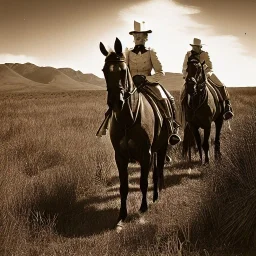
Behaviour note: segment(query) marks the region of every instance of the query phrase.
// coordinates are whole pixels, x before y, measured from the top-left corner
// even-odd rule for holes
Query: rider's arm
[[[157,83],[165,74],[163,70],[162,64],[161,63],[158,58],[157,54],[154,49],[150,49],[150,55],[153,68],[155,72],[155,74],[151,76],[146,76],[146,78],[149,82],[153,83]]]
[[[187,70],[186,72],[187,68],[187,64],[189,56],[189,51],[185,56],[182,69],[183,79],[185,79],[187,75]]]
[[[210,59],[210,57],[208,53],[209,52],[202,52],[200,58],[201,56],[200,60],[201,58],[204,62],[205,61],[204,67],[207,78],[209,75],[210,77],[213,71],[212,69],[213,69],[212,63]]]

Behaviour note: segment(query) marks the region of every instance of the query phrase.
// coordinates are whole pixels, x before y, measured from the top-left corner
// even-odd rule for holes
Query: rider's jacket
[[[151,48],[142,46],[144,50],[138,52],[138,54],[134,53],[133,48],[128,49],[128,47],[125,52],[126,58],[126,63],[128,64],[132,78],[135,75],[145,75],[147,80],[151,83],[157,83],[165,74],[163,70],[162,65],[158,58],[157,54],[155,50]],[[154,70],[155,74],[151,74],[152,70]]]

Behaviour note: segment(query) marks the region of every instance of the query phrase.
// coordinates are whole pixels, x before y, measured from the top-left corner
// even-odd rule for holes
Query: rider
[[[209,56],[208,52],[202,50],[202,47],[201,40],[197,38],[194,38],[193,43],[194,44],[189,44],[192,46],[192,50],[187,52],[184,60],[182,72],[183,74],[183,78],[186,79],[187,73],[187,66],[188,58],[192,55],[199,59],[201,63],[205,61],[204,68],[206,76],[211,85],[218,89],[222,97],[225,102],[224,114],[223,115],[224,120],[226,120],[231,119],[234,115],[232,111],[229,94],[225,86],[217,77],[213,72],[212,68],[212,63]]]
[[[173,145],[177,144],[181,140],[177,133],[179,125],[176,121],[176,117],[175,102],[173,97],[168,91],[164,89],[162,85],[158,84],[159,80],[165,75],[163,70],[162,65],[158,58],[157,53],[151,48],[145,46],[145,44],[148,39],[148,34],[153,32],[144,28],[145,22],[141,23],[134,21],[134,30],[128,33],[134,37],[135,47],[130,49],[126,49],[125,56],[126,54],[126,62],[129,67],[131,75],[136,86],[141,86],[145,85],[151,93],[156,100],[161,104],[161,108],[163,109],[162,113],[167,122],[166,122],[170,136],[169,141],[170,144]],[[150,75],[153,68],[156,74]]]

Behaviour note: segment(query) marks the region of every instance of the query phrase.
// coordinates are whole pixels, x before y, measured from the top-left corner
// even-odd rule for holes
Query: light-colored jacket
[[[200,62],[203,63],[201,62],[205,61],[204,68],[206,76],[209,77],[212,75],[213,71],[212,69],[213,69],[212,63],[209,56],[208,52],[202,51],[199,56],[200,56]],[[183,78],[186,78],[187,74],[186,68],[187,70],[187,65],[188,59],[191,55],[192,54],[191,51],[188,51],[185,56],[183,64],[182,72],[183,76]]]
[[[148,51],[142,54],[136,54],[132,52],[132,48],[130,49],[126,48],[125,52],[126,58],[126,63],[128,64],[132,78],[135,75],[145,75],[147,80],[152,83],[157,83],[165,74],[161,63],[158,58],[156,51],[152,48],[146,47]],[[155,74],[151,75],[151,70],[154,70]]]

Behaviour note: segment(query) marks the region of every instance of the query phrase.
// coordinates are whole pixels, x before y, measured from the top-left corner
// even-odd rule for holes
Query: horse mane
[[[199,57],[198,59],[195,55],[191,55],[188,59],[188,62],[193,62],[200,63]]]

